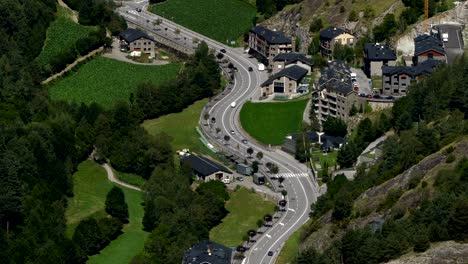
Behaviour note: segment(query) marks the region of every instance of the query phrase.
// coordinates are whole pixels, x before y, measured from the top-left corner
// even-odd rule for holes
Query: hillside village
[[[39,0],[11,0],[0,2],[0,13],[4,14],[0,29],[5,41],[0,53],[0,135],[3,139],[0,164],[0,258],[7,263],[256,264],[466,263],[468,259],[468,55],[465,44],[468,39],[468,1],[441,0],[222,0]]]

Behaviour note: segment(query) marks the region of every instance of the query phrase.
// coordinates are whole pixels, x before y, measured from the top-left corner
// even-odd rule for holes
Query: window
[[[401,79],[404,80],[408,78],[406,76],[402,76]]]
[[[428,53],[428,57],[429,59],[433,59],[434,55],[433,53]]]
[[[278,68],[281,69],[282,67],[282,65],[278,65]]]
[[[146,45],[146,42],[143,42],[143,45]]]
[[[398,89],[394,89],[393,92],[394,93],[398,93],[400,91]]]
[[[406,86],[407,84],[406,83],[402,83],[401,86]]]
[[[277,93],[284,93],[284,83],[282,82],[274,82],[274,92]]]
[[[146,51],[146,48],[144,48],[144,51]]]

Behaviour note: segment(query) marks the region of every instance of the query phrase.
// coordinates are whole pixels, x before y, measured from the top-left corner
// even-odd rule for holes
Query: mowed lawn
[[[117,101],[128,101],[131,93],[134,92],[139,84],[145,82],[149,82],[158,85],[170,80],[176,77],[179,71],[181,65],[175,63],[164,65],[155,66],[151,65],[138,65],[119,61],[103,57],[97,57],[81,66],[77,71],[60,80],[49,88],[49,93],[52,100],[63,100],[71,102],[75,101],[79,103],[83,102],[87,104],[95,102],[108,109],[112,107]]]
[[[180,150],[186,148],[196,152],[206,153],[208,150],[199,139],[199,135],[196,130],[202,109],[206,104],[208,100],[204,99],[196,102],[183,110],[182,112],[165,115],[158,118],[144,121],[143,126],[150,134],[154,135],[163,132],[171,136],[172,138],[172,145],[174,150]]]
[[[57,17],[55,21],[51,23],[47,31],[47,36],[42,51],[36,59],[39,64],[44,66],[48,64],[64,51],[72,49],[73,51],[75,48],[75,43],[80,39],[89,36],[93,31],[97,31],[98,28],[94,26],[83,26],[76,23],[69,18],[68,10],[58,5],[57,8]]]
[[[227,40],[237,40],[241,35],[252,27],[252,23],[256,13],[255,7],[241,0],[168,0],[162,3],[154,5],[150,8],[150,11],[175,22],[181,25],[218,41],[225,44]]]
[[[71,238],[76,227],[80,221],[90,216],[101,217],[105,215],[105,199],[108,191],[115,185],[108,181],[105,170],[100,166],[94,162],[89,160],[82,163],[78,166],[78,171],[73,175],[74,185],[74,197],[70,199],[66,212],[67,224],[66,235]],[[142,231],[142,216],[143,218],[142,196],[141,192],[136,191],[121,187],[125,194],[125,198],[129,208],[129,217],[130,223],[124,226],[123,233],[117,239],[113,241],[97,255],[90,257],[88,263],[105,264],[125,264],[129,263],[134,256],[142,251],[144,247],[144,243],[149,233]]]
[[[229,212],[229,214],[223,219],[221,224],[213,228],[210,232],[210,239],[229,247],[234,247],[239,245],[243,242],[242,238],[247,234],[248,230],[252,229],[257,230],[257,221],[263,218],[265,214],[273,214],[275,205],[273,202],[265,200],[258,194],[252,192],[245,188],[241,188],[230,194],[230,200],[226,203],[226,207]]]
[[[274,103],[256,103],[248,102],[242,106],[240,114],[240,119],[243,127],[252,137],[265,144],[279,145],[283,143],[286,135],[293,133],[300,132],[302,123],[304,109],[307,103],[307,100],[299,100],[297,101]]]

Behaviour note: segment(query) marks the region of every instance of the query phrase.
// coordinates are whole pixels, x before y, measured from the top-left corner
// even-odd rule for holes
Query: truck
[[[442,36],[443,42],[448,42],[448,36],[449,38],[448,33],[443,33]]]
[[[258,70],[260,71],[264,71],[265,69],[265,65],[261,63],[259,64],[258,65]]]

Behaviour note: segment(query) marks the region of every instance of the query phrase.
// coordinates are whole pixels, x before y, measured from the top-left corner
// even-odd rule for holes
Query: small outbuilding
[[[215,180],[219,180],[225,183],[230,183],[233,179],[233,175],[231,171],[222,165],[216,162],[204,157],[193,154],[189,154],[181,157],[180,160],[181,164],[185,164],[191,167],[193,172],[199,179],[204,181]]]
[[[257,173],[253,174],[253,182],[258,185],[263,185],[265,182],[265,176],[260,173]]]
[[[246,175],[251,175],[252,173],[252,169],[249,165],[241,163],[238,163],[236,167],[236,169],[239,174]]]

